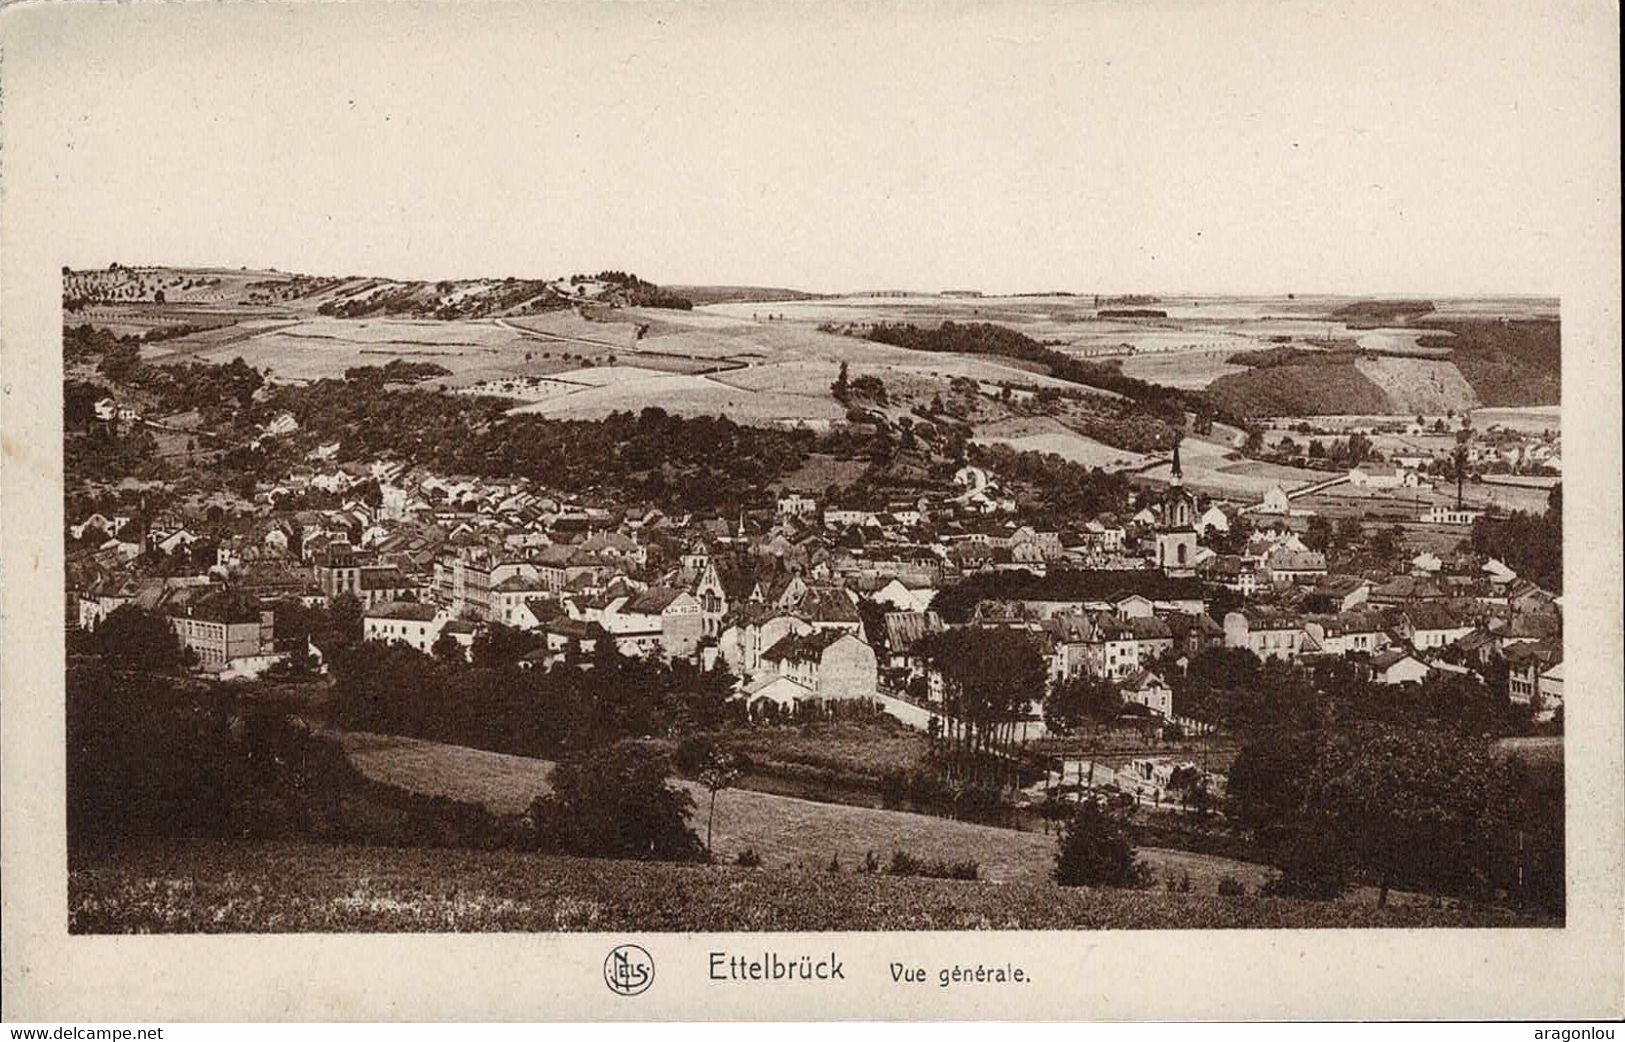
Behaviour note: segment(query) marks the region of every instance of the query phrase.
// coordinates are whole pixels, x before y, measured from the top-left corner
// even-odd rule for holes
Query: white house
[[[1374,682],[1386,685],[1420,682],[1426,678],[1430,671],[1428,665],[1402,649],[1395,648],[1381,652],[1373,656],[1371,660]]]
[[[1417,487],[1420,483],[1420,477],[1415,471],[1398,467],[1363,464],[1348,471],[1349,484],[1358,488],[1381,489],[1394,489],[1404,487]]]
[[[873,648],[855,635],[843,630],[820,630],[810,634],[785,636],[763,654],[763,662],[782,677],[787,677],[809,689],[822,699],[872,698],[876,692],[878,677],[877,660]]]
[[[1288,515],[1291,511],[1290,500],[1282,487],[1278,483],[1266,493],[1261,503],[1254,508],[1254,512],[1261,514],[1274,515]]]
[[[1173,716],[1173,693],[1168,684],[1152,671],[1141,669],[1125,679],[1119,688],[1119,692],[1125,702],[1142,705],[1166,719]]]
[[[894,578],[870,595],[869,599],[877,603],[889,605],[899,611],[909,611],[922,612],[928,610],[937,591],[931,587],[911,588],[902,583],[899,579]]]
[[[1446,505],[1437,505],[1422,513],[1421,520],[1427,523],[1460,526],[1470,526],[1486,513],[1482,510],[1465,507],[1459,508]]]
[[[815,499],[798,492],[790,491],[780,496],[777,501],[777,512],[780,516],[801,518],[815,515],[817,510],[817,504]]]
[[[1199,535],[1205,536],[1210,532],[1228,533],[1230,526],[1230,522],[1228,516],[1217,504],[1210,506],[1196,518],[1194,526]]]
[[[674,659],[693,656],[704,630],[700,603],[686,591],[668,588],[652,587],[636,595],[617,597],[604,607],[598,621],[602,628],[614,638],[617,648],[626,654],[641,654],[658,649]]]
[[[392,601],[378,604],[366,610],[363,616],[363,635],[365,640],[389,643],[404,643],[426,654],[430,653],[448,619],[433,606],[421,603]]]

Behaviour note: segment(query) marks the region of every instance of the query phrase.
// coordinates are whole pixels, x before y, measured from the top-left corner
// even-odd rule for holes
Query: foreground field
[[[1056,841],[1053,836],[952,820],[937,816],[817,801],[739,788],[719,792],[712,827],[714,852],[718,861],[731,861],[751,849],[768,868],[821,869],[834,862],[853,870],[872,852],[884,864],[897,850],[927,860],[976,861],[985,879],[998,882],[1046,880],[1052,867]],[[369,780],[411,794],[479,804],[500,817],[522,814],[535,797],[547,791],[552,762],[394,736],[327,731],[344,748],[354,766]],[[1216,893],[1220,880],[1230,876],[1255,891],[1269,874],[1263,865],[1182,851],[1142,847],[1141,859],[1158,881],[1189,875],[1194,892]],[[694,828],[705,832],[711,794],[698,782],[675,780],[695,798]]]
[[[582,860],[507,852],[196,840],[125,850],[71,869],[68,882],[68,924],[71,933],[694,931],[1053,929],[1119,929],[1503,927],[1534,924],[1497,910],[1391,907],[1139,891],[1065,889],[1041,882],[999,885],[861,874]]]

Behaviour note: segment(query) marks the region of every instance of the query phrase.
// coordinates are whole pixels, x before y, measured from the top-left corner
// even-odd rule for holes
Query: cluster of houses
[[[427,653],[472,649],[481,628],[499,625],[534,634],[536,647],[520,665],[543,666],[609,645],[626,655],[658,654],[731,670],[747,700],[779,705],[862,698],[902,707],[940,702],[942,684],[916,652],[922,641],[949,628],[932,606],[939,591],[977,573],[1026,572],[1040,581],[1039,592],[981,601],[962,625],[1023,627],[1045,648],[1052,682],[1084,673],[1112,681],[1137,712],[1172,721],[1181,717],[1166,673],[1208,648],[1245,648],[1265,660],[1355,656],[1380,684],[1409,684],[1441,672],[1481,670],[1499,656],[1512,670],[1511,695],[1549,718],[1561,704],[1561,602],[1497,561],[1423,554],[1379,574],[1338,574],[1287,525],[1258,529],[1235,553],[1215,550],[1237,521],[1237,509],[1199,499],[1183,487],[1176,450],[1172,484],[1131,516],[1099,515],[1060,530],[1025,523],[995,475],[968,465],[941,492],[868,510],[826,504],[804,491],[782,491],[773,507],[732,518],[680,516],[559,494],[529,481],[437,475],[391,463],[333,464],[317,449],[296,472],[258,489],[254,513],[223,520],[93,514],[69,525],[69,623],[91,631],[118,605],[131,603],[166,616],[205,670],[227,676],[253,675],[289,652],[274,641],[273,605],[293,601],[316,607],[348,595],[361,605],[363,639],[402,643]],[[329,509],[285,509],[312,488],[338,503]],[[181,560],[190,570],[155,568],[152,562]]]

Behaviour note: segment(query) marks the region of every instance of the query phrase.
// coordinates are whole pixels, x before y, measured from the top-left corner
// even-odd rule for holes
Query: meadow
[[[1408,904],[1328,903],[1167,891],[1064,888],[1038,881],[997,884],[840,872],[572,859],[515,852],[192,839],[124,849],[69,868],[67,922],[70,933],[519,932],[1056,929],[1185,929],[1496,927],[1538,925],[1505,911]]]
[[[976,860],[985,879],[997,882],[1047,880],[1054,859],[1054,836],[947,819],[931,815],[817,801],[741,788],[720,791],[711,825],[715,858],[728,863],[749,849],[769,868],[825,869],[832,861],[854,871],[871,852],[884,864],[896,850],[929,860]],[[418,796],[439,797],[482,806],[497,817],[523,814],[533,799],[547,791],[551,762],[395,736],[325,731],[344,748],[352,764],[367,780]],[[918,760],[919,736],[902,735],[876,742],[873,732],[832,738],[821,750],[777,732],[746,736],[742,749],[756,760],[776,759],[829,766],[852,773],[871,774],[877,765],[905,766]],[[1232,875],[1254,890],[1269,874],[1262,865],[1184,852],[1146,848],[1141,859],[1158,877],[1189,872],[1197,891],[1216,893],[1219,879]],[[674,778],[696,801],[691,823],[703,836],[710,816],[710,792],[698,782]]]

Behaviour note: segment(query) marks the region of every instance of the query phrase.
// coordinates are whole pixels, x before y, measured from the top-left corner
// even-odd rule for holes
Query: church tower
[[[1170,529],[1188,528],[1194,526],[1195,512],[1195,499],[1183,486],[1183,480],[1179,442],[1176,441],[1173,451],[1170,486],[1164,497],[1163,508],[1163,527]]]
[[[1161,523],[1156,533],[1157,564],[1167,575],[1194,575],[1197,535],[1194,528],[1195,499],[1184,487],[1179,445],[1177,440],[1173,450],[1170,485],[1163,498]]]

